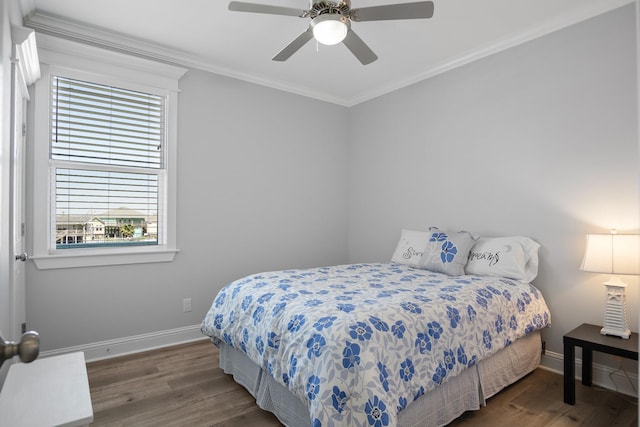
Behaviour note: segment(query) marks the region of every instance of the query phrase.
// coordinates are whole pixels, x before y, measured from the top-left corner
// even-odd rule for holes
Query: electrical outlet
[[[191,303],[191,298],[184,298],[183,301],[183,312],[189,312],[192,310]]]

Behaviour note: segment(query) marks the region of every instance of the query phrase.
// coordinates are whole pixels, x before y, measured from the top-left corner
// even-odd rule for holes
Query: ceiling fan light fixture
[[[312,20],[311,24],[314,38],[320,43],[326,45],[334,45],[343,41],[346,36],[349,29],[347,18],[339,14],[324,14],[318,16]]]

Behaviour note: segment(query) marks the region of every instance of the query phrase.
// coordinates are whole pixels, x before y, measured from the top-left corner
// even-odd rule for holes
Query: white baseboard
[[[617,371],[616,368],[601,364],[593,363],[592,368],[592,384],[607,389],[612,390],[638,398],[638,376],[636,372],[627,372],[628,377],[621,371]],[[563,354],[547,351],[542,357],[540,367],[557,373],[563,376],[564,370],[564,359]],[[576,379],[582,380],[582,360],[576,357],[576,364],[575,369]]]
[[[168,330],[98,342],[76,346],[41,352],[39,357],[45,357],[77,352],[84,352],[86,361],[89,362],[146,351],[208,338],[203,335],[200,330],[200,324]]]
[[[87,344],[42,352],[40,356],[45,357],[76,352],[84,352],[86,361],[90,362],[185,343],[194,341],[208,339],[200,332],[200,324],[185,327]],[[609,366],[593,363],[592,380],[593,384],[608,389],[617,391],[631,396],[638,397],[638,375],[634,372],[627,372],[628,378],[623,373]],[[542,357],[540,367],[562,375],[564,370],[563,357],[561,353],[546,351]],[[576,378],[581,379],[582,360],[576,357]],[[635,390],[632,386],[631,381],[635,386]]]

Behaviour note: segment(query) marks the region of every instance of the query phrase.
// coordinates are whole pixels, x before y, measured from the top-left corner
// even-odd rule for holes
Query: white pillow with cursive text
[[[501,277],[527,282],[534,280],[538,272],[538,252],[540,245],[528,237],[518,236],[511,237],[483,238],[478,239],[470,251],[468,260],[465,269],[466,274]]]
[[[401,236],[391,260],[393,262],[416,267],[427,245],[431,233],[427,231],[420,231],[403,229],[401,232]]]

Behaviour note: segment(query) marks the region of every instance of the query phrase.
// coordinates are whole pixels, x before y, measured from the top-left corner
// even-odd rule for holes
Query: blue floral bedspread
[[[550,323],[550,313],[541,293],[532,285],[495,277],[463,276],[454,277],[397,264],[376,264],[334,266],[303,270],[289,270],[256,274],[231,283],[220,291],[202,323],[202,332],[216,344],[223,342],[243,352],[309,406],[311,426],[396,426],[399,412],[414,400],[521,337]]]

